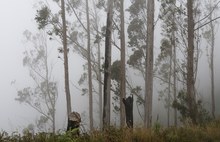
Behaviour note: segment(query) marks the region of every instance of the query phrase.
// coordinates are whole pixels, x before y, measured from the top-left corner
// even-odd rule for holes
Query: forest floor
[[[14,133],[10,135],[4,131],[0,132],[0,142],[220,142],[220,119],[211,122],[205,125],[195,126],[191,125],[187,125],[181,126],[177,128],[173,127],[167,128],[163,128],[160,124],[156,124],[150,129],[137,128],[131,129],[126,128],[120,129],[114,127],[110,127],[110,128],[103,131],[94,131],[89,134],[82,134],[79,136],[73,135],[72,132],[65,132],[61,134],[57,134],[55,135],[47,133],[38,133],[33,135],[27,131],[22,134]]]

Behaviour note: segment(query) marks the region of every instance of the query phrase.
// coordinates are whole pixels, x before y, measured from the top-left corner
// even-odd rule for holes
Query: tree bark
[[[154,37],[154,0],[148,0],[147,3],[147,45],[146,56],[147,54],[145,69],[145,108],[144,123],[144,127],[147,128],[151,127],[152,117],[152,108],[153,90],[153,60],[154,56],[153,55]]]
[[[212,22],[210,23],[211,31],[211,54],[210,58],[211,62],[210,64],[211,72],[211,90],[212,106],[212,115],[214,119],[215,117],[215,94],[214,89],[215,91],[214,76],[214,52],[215,42],[214,27]]]
[[[187,12],[188,20],[187,18],[188,26],[188,39],[187,56],[187,92],[188,102],[189,110],[189,114],[191,118],[193,123],[196,124],[196,106],[195,99],[194,84],[195,80],[194,82],[194,29],[193,6],[193,1],[191,0],[187,0]]]
[[[68,53],[67,44],[67,40],[66,29],[67,31],[66,24],[65,8],[65,4],[64,0],[61,0],[61,4],[62,16],[62,38],[63,46],[64,62],[64,71],[65,87],[66,96],[67,106],[67,117],[71,112],[71,99],[69,85],[69,76],[68,61]]]
[[[215,9],[215,5],[214,7],[213,4],[210,0],[209,3],[209,10],[211,13],[208,19],[210,20],[210,21],[209,25],[211,34],[210,41],[211,50],[210,53],[211,51],[210,56],[210,63],[211,79],[211,104],[212,108],[211,113],[212,111],[212,117],[215,118],[215,85],[214,81],[215,83],[214,74],[214,56],[215,40],[215,32],[214,34],[215,30],[214,32],[215,29],[214,24],[212,20],[213,20],[213,11]],[[213,10],[211,10],[212,6],[213,8]]]
[[[211,22],[211,26],[212,30],[211,28],[212,32],[212,45],[211,49],[212,47],[211,52],[211,88],[212,92],[211,90],[212,96],[212,115],[214,119],[215,117],[215,85],[214,70],[214,53],[215,41],[213,24]]]
[[[176,17],[176,12],[173,12],[172,17],[172,33],[171,37],[172,35],[171,41],[172,49],[173,55],[172,53],[173,59],[173,92],[174,102],[176,102],[177,91],[176,90],[177,86],[176,79],[176,36],[175,31],[176,33],[175,29],[176,31],[176,21],[175,23]],[[174,108],[174,126],[177,127],[177,110],[178,109]],[[176,0],[175,3],[176,5]]]
[[[87,48],[88,58],[87,56],[88,64],[88,78],[89,94],[89,110],[90,126],[90,130],[93,130],[93,101],[92,86],[92,76],[91,61],[91,52],[90,48],[91,50],[90,45],[90,26],[89,11],[89,5],[88,0],[86,0],[86,7],[87,23]]]
[[[125,108],[123,104],[123,98],[125,98],[126,94],[126,84],[125,79],[126,81],[125,63],[125,36],[124,32],[125,34],[124,25],[124,0],[120,0],[120,17],[121,23],[120,25],[121,29],[120,33],[121,47],[121,75],[120,90],[121,94],[120,92],[120,119],[121,127],[124,127],[125,125]]]
[[[169,72],[169,76],[168,91],[168,105],[167,120],[167,124],[169,128],[170,124],[170,111],[171,107],[170,109],[171,99],[171,85],[172,71],[172,45],[170,48],[170,56],[169,54],[170,58],[169,65],[170,63]]]
[[[103,120],[102,122],[103,118],[103,114],[102,116],[103,110],[103,100],[102,93],[103,95],[102,90],[102,82],[101,84],[102,79],[101,70],[100,71],[101,67],[101,54],[100,47],[100,43],[98,43],[98,70],[99,68],[98,73],[98,78],[99,84],[98,82],[99,94],[99,109],[100,117],[99,115],[100,119],[100,129],[102,129],[103,125]]]
[[[99,20],[96,7],[94,7],[95,17],[94,16],[95,22],[95,27],[97,39],[96,38],[97,42],[97,54],[98,58],[97,65],[97,75],[98,87],[99,103],[99,116],[100,130],[101,130],[103,126],[103,107],[102,86],[103,85],[102,82],[102,76],[101,67],[102,69],[101,64],[101,52],[100,48],[101,50],[100,41],[99,24]],[[95,5],[95,1],[93,0],[93,5]]]
[[[111,96],[110,98],[111,80],[111,46],[112,38],[111,40],[112,31],[112,27],[113,9],[113,0],[108,0],[107,20],[106,28],[105,51],[105,55],[104,72],[104,98],[103,115],[103,128],[105,129],[110,126],[110,102]]]
[[[177,84],[176,86],[176,46],[175,37],[175,33],[173,30],[172,35],[172,40],[173,54],[173,72],[174,70],[173,75],[173,85],[174,83],[173,89],[174,95],[173,93],[174,97],[174,102],[176,102],[176,98],[177,94],[175,93],[177,93],[176,88]],[[177,127],[177,110],[178,109],[174,108],[174,126]]]

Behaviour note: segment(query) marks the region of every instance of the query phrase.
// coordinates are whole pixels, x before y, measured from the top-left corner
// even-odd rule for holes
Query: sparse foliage
[[[185,91],[181,90],[178,94],[177,99],[176,101],[173,101],[173,107],[177,109],[180,113],[181,115],[180,120],[185,123],[189,123],[190,120],[192,125],[192,120],[190,114],[190,109],[188,105],[189,100],[188,100],[189,98],[187,96]],[[212,119],[210,114],[204,107],[202,100],[199,100],[197,101],[195,106],[198,112],[197,115],[197,120],[198,124],[203,125],[211,121]]]
[[[14,99],[17,101],[26,104],[35,110],[41,115],[39,119],[38,119],[36,123],[37,127],[41,130],[45,130],[49,129],[55,132],[55,115],[56,109],[55,109],[57,97],[58,97],[57,83],[56,82],[52,80],[52,76],[51,72],[52,68],[50,68],[50,64],[51,62],[49,60],[46,34],[44,32],[34,35],[33,36],[31,32],[25,30],[24,35],[26,37],[27,41],[28,48],[24,51],[23,66],[27,68],[29,72],[30,77],[33,83],[33,86],[29,86],[22,89],[17,92],[18,97]],[[49,126],[45,124],[49,123],[47,122],[50,122]]]

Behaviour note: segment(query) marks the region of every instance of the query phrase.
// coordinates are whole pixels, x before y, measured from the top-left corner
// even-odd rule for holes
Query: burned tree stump
[[[133,96],[134,95],[130,96],[129,97],[125,99],[126,98],[123,98],[123,102],[125,106],[126,120],[127,125],[129,128],[133,128]]]
[[[73,112],[69,114],[68,119],[67,131],[71,131],[78,135],[79,135],[80,131],[79,130],[81,119],[80,114],[77,112]]]

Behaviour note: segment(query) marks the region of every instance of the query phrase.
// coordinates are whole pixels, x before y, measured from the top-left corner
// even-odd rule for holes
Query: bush
[[[186,92],[183,90],[182,90],[178,93],[177,98],[174,102],[173,101],[172,107],[177,109],[180,113],[181,114],[180,121],[184,123],[192,121],[191,122],[191,124],[193,119],[192,117],[195,117],[196,121],[196,123],[200,125],[204,125],[209,122],[212,121],[212,118],[208,111],[204,108],[202,100],[197,100],[199,101],[195,102],[194,108],[195,107],[194,113],[197,115],[191,117],[190,112],[189,108],[190,109],[188,105],[189,99],[187,96]]]

